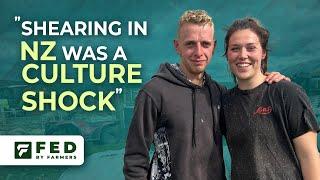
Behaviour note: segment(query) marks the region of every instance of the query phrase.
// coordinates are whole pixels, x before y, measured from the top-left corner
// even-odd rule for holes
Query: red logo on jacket
[[[261,106],[257,108],[257,109],[254,113],[254,115],[258,114],[262,115],[266,115],[271,113],[272,111],[272,107],[271,106],[267,106],[265,107]]]

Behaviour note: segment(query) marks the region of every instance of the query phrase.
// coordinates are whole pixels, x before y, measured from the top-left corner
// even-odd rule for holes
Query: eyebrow
[[[214,41],[207,40],[204,40],[200,41],[200,43],[213,43]],[[185,43],[188,43],[193,42],[194,43],[198,41],[193,40],[186,40]]]
[[[245,44],[245,46],[252,45],[257,45],[259,43],[249,43]],[[241,45],[236,43],[234,44],[230,44],[230,46],[239,46]]]

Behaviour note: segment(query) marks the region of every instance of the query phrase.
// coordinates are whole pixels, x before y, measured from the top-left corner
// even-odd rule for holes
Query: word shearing
[[[73,21],[75,22],[65,21],[62,23],[58,21],[24,21],[21,26],[22,30],[21,34],[24,36],[29,36],[33,35],[36,36],[40,35],[47,36],[62,36],[66,35],[75,36],[97,36],[101,35],[105,36],[108,35],[115,36],[119,36],[122,34],[121,21],[109,21],[111,22],[103,21]],[[144,21],[141,23],[137,21],[128,21],[127,27],[127,31],[129,36],[136,36],[140,35],[147,36],[147,21]]]

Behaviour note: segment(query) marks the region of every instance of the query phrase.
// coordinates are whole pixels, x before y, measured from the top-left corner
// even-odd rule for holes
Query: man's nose
[[[195,55],[200,56],[204,55],[203,54],[203,48],[201,44],[202,43],[197,43],[195,47]]]

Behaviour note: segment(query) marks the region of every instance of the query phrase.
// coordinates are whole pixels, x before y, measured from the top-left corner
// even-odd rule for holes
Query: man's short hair
[[[177,39],[179,36],[180,29],[184,24],[188,23],[200,25],[208,25],[212,26],[214,32],[214,24],[211,17],[208,14],[205,10],[188,10],[183,13],[179,20],[179,24],[177,32]]]

